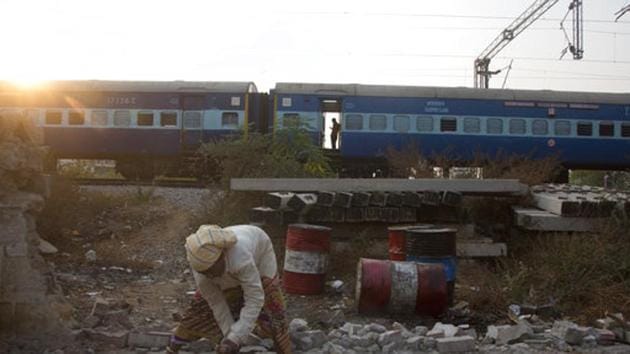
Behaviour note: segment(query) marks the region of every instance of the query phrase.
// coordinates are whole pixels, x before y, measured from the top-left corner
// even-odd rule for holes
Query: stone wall
[[[33,348],[33,342],[47,347],[47,341],[65,332],[58,310],[62,302],[49,267],[39,253],[39,237],[36,230],[36,217],[44,205],[44,199],[41,194],[42,176],[42,158],[45,152],[41,146],[41,136],[33,124],[20,114],[9,112],[0,112],[0,340],[0,352],[20,343],[30,343],[28,347],[17,346],[22,349]]]

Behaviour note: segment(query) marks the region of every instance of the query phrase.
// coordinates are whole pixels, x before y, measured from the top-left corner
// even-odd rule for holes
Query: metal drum
[[[443,265],[439,264],[424,264],[412,262],[402,262],[383,260],[367,259],[361,258],[358,264],[355,296],[359,312],[364,314],[377,313],[402,314],[409,314],[412,308],[415,314],[421,315],[440,316],[447,308],[448,295],[447,291],[446,276]]]
[[[393,226],[388,228],[388,241],[389,259],[396,261],[405,261],[405,254],[406,232],[410,229],[428,229],[434,226],[433,225],[425,224],[420,224],[416,225]]]
[[[406,260],[423,263],[440,264],[444,265],[447,277],[449,297],[449,304],[453,304],[454,298],[454,286],[456,279],[457,269],[456,246],[456,230],[448,228],[442,228],[438,229],[408,229],[406,233],[406,241],[405,246]]]
[[[292,224],[288,226],[286,241],[286,246],[283,279],[283,285],[286,292],[292,294],[309,295],[320,294],[324,291],[325,278],[328,266],[328,259],[331,243],[331,229],[327,227],[304,224]]]

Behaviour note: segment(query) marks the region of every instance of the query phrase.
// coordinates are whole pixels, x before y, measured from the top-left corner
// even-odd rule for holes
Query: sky
[[[278,0],[256,1],[72,0],[0,0],[2,51],[0,58],[0,79],[32,83],[42,80],[123,80],[254,81],[261,91],[268,91],[277,82],[351,83],[389,85],[473,87],[473,61],[493,39],[531,4],[534,0],[393,0],[387,1],[357,0]],[[505,70],[491,79],[490,87],[497,88],[616,92],[630,92],[630,12],[615,23],[615,12],[630,4],[630,0],[584,0],[584,60],[574,61],[569,54],[559,61],[560,53],[567,45],[559,20],[567,13],[570,0],[561,0],[540,19],[513,41],[491,61],[490,69],[505,69],[513,59],[511,71]],[[570,15],[565,23],[570,35],[571,21]]]

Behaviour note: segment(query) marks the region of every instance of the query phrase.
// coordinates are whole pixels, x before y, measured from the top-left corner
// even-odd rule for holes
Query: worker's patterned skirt
[[[276,275],[274,279],[263,277],[262,282],[265,299],[264,304],[257,321],[254,333],[260,337],[273,339],[276,352],[281,353],[291,353],[287,320],[285,314],[286,306],[279,278]],[[174,334],[176,341],[191,341],[206,337],[211,343],[218,344],[223,337],[220,329],[207,302],[197,289],[197,291]],[[233,317],[237,320],[244,303],[242,291],[239,287],[224,290],[224,295]]]

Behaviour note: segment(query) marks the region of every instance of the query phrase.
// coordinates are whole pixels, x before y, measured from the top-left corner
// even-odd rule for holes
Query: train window
[[[47,111],[45,117],[45,123],[48,125],[60,125],[62,122],[62,112],[56,111]]]
[[[547,121],[539,119],[532,121],[532,134],[535,135],[547,135],[548,133],[548,125]]]
[[[621,128],[621,136],[624,137],[630,137],[630,123],[622,123]]]
[[[526,124],[525,120],[521,119],[511,119],[509,122],[509,133],[512,134],[525,134],[526,132]]]
[[[160,126],[165,127],[176,127],[177,125],[177,113],[175,112],[161,112],[160,115]]]
[[[222,115],[222,127],[237,128],[238,126],[238,113],[236,112],[223,112]]]
[[[480,119],[478,118],[465,118],[464,121],[464,132],[467,133],[479,133],[480,131]]]
[[[359,114],[347,114],[344,119],[345,123],[345,129],[348,130],[362,130],[363,128],[363,116]]]
[[[577,127],[577,135],[580,136],[592,136],[593,134],[593,127],[591,122],[578,122]]]
[[[417,119],[417,125],[416,127],[419,132],[429,132],[433,131],[433,117],[429,116],[418,116]]]
[[[503,120],[499,118],[488,118],[486,124],[486,129],[488,134],[502,134],[503,132]]]
[[[455,117],[442,117],[440,121],[440,130],[444,132],[453,132],[457,130],[457,121]]]
[[[83,125],[85,122],[85,117],[84,112],[78,111],[70,111],[68,117],[68,124],[71,125]]]
[[[282,119],[282,121],[283,127],[288,128],[298,128],[300,123],[300,118],[298,113],[284,113]]]
[[[405,115],[398,115],[394,116],[394,130],[398,132],[408,132],[410,128],[410,117]]]
[[[97,111],[92,111],[91,116],[91,124],[94,126],[107,126],[108,124],[108,116],[107,111],[104,111],[101,110]]]
[[[138,112],[137,117],[137,125],[140,126],[153,126],[154,122],[154,113],[152,112]]]
[[[202,125],[201,122],[202,115],[201,112],[197,111],[188,111],[184,112],[183,120],[183,124],[184,128],[189,129],[200,129]]]
[[[570,135],[571,133],[571,126],[569,121],[564,120],[560,120],[555,122],[554,131],[555,129],[555,135],[562,136]]]
[[[130,111],[123,110],[119,110],[114,112],[114,117],[113,122],[114,126],[116,126],[127,127],[131,125],[131,116]]]
[[[614,136],[614,124],[611,122],[600,122],[599,127],[599,136],[603,136],[608,137]]]
[[[369,118],[369,130],[385,130],[387,126],[387,122],[386,117],[385,115],[370,115]]]

